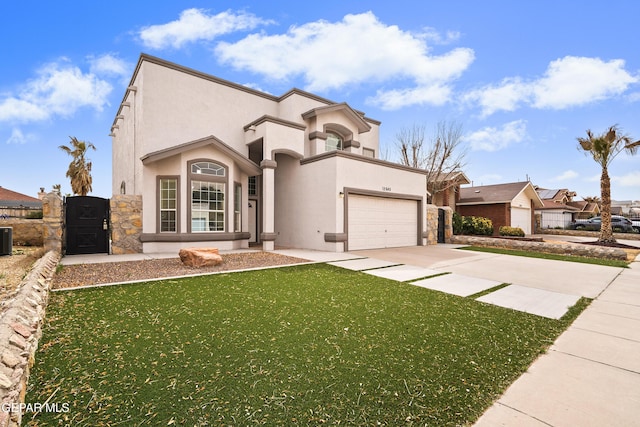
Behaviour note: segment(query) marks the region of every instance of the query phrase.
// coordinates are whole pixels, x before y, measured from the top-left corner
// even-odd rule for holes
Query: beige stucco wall
[[[325,233],[344,233],[345,199],[339,194],[347,188],[379,193],[383,196],[407,195],[422,198],[423,204],[422,218],[426,218],[426,204],[424,188],[424,175],[398,168],[383,165],[378,162],[370,162],[336,155],[300,165],[299,161],[288,156],[277,155],[275,209],[276,246],[304,248],[332,251],[343,251],[344,243],[325,242]],[[426,221],[423,221],[423,231],[426,231]]]

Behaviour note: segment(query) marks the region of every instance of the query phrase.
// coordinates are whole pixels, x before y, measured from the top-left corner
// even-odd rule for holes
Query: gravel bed
[[[179,258],[159,259],[136,261],[104,263],[69,265],[59,268],[53,279],[52,285],[53,289],[59,289],[100,284],[133,281],[141,281],[160,278],[199,274],[242,269],[295,264],[308,262],[308,260],[266,252],[249,252],[251,253],[222,254],[223,263],[218,266],[196,268],[183,265]]]
[[[40,247],[14,247],[11,256],[7,255],[0,256],[0,302],[10,298],[15,292],[26,274],[31,268],[34,262],[40,258],[44,254],[44,250]]]

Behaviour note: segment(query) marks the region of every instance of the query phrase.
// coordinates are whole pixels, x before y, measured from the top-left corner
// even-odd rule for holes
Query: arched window
[[[195,161],[189,165],[190,205],[190,228],[191,232],[221,232],[225,231],[225,213],[226,209],[225,198],[227,182],[227,176],[226,167],[217,163],[209,161]]]
[[[326,138],[325,147],[325,151],[343,150],[343,138],[338,135],[334,133],[328,133]]]

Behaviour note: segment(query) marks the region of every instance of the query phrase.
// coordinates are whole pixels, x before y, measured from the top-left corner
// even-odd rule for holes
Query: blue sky
[[[68,143],[70,135],[93,143],[98,149],[89,156],[93,163],[93,196],[111,197],[111,124],[139,56],[143,52],[279,96],[294,86],[338,102],[345,102],[381,122],[381,152],[390,160],[397,159],[395,136],[401,128],[424,124],[429,135],[439,121],[458,122],[463,128],[467,153],[465,173],[476,185],[527,180],[546,188],[568,188],[577,192],[579,197],[599,195],[599,166],[577,150],[576,137],[585,136],[588,128],[599,134],[615,123],[635,139],[640,139],[640,61],[638,27],[640,3],[634,0],[582,1],[356,1],[156,1],[152,3],[132,1],[87,2],[65,1],[3,2],[0,6],[0,186],[34,196],[40,188],[62,183],[63,193],[71,193],[66,171],[70,158],[56,147]],[[640,200],[640,153],[634,157],[620,155],[611,167],[613,199]]]

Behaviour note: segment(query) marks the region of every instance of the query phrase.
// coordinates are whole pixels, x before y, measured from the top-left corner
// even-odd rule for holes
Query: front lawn
[[[462,425],[472,423],[544,351],[578,314],[576,310],[560,321],[535,316],[323,264],[291,267],[53,293],[25,402],[69,403],[69,412],[28,414],[30,425],[136,426],[141,425],[308,425],[330,424],[351,425]]]

